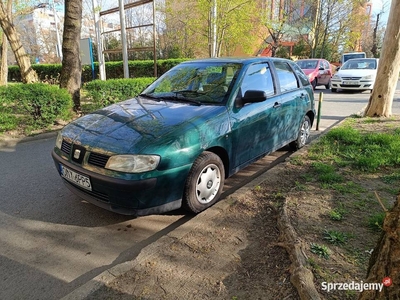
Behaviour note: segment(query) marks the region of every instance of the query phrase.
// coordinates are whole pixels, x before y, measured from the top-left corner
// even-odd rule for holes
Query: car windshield
[[[317,67],[318,61],[319,60],[300,60],[296,62],[298,66],[302,69],[315,69]]]
[[[341,67],[342,70],[359,69],[376,69],[377,67],[376,61],[374,60],[357,59],[353,59],[348,61]]]
[[[173,68],[162,76],[142,92],[141,96],[159,100],[188,102],[197,104],[210,103],[219,104],[223,103],[235,80],[236,76],[242,65],[238,63],[214,62],[193,62],[181,64]]]

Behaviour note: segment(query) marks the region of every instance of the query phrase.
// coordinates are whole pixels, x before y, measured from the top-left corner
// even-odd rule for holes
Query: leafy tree
[[[38,81],[38,77],[35,71],[31,67],[31,63],[29,57],[24,49],[14,25],[12,21],[11,15],[9,14],[2,1],[0,1],[0,25],[10,44],[12,50],[15,56],[17,63],[19,66],[23,83],[32,83]]]
[[[81,111],[80,97],[81,79],[82,67],[81,69],[80,46],[80,36],[82,20],[82,0],[65,0],[65,12],[64,29],[62,47],[63,58],[62,61],[62,67],[60,77],[60,88],[66,88],[72,96],[74,104],[74,109],[77,113]]]
[[[243,52],[252,53],[251,45],[254,45],[256,39],[255,35],[249,34],[249,28],[253,28],[257,7],[256,1],[246,0],[216,0],[216,16],[214,17],[211,13],[214,7],[214,0],[189,0],[191,1],[178,0],[177,1],[169,2],[166,9],[167,14],[166,21],[167,27],[166,34],[167,44],[171,45],[174,43],[181,48],[183,54],[192,53],[197,56],[212,56],[211,44],[215,34],[216,44],[216,56],[227,55],[232,55],[237,48],[242,47]],[[217,27],[214,35],[214,24]]]

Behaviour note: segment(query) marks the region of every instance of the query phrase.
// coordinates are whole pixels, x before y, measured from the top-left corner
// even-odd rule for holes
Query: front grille
[[[80,187],[74,184],[73,184],[66,180],[64,180],[66,184],[70,185],[86,194],[90,195],[98,200],[106,203],[110,203],[110,200],[108,195],[97,191],[90,191],[86,189]]]
[[[88,163],[96,166],[104,168],[105,167],[110,156],[102,154],[97,153],[95,152],[91,152],[89,156]]]
[[[69,156],[71,151],[72,145],[72,144],[67,142],[64,140],[63,139],[61,147],[61,151],[68,155]]]
[[[354,80],[359,80],[363,77],[342,77],[342,80],[351,80],[356,81]]]

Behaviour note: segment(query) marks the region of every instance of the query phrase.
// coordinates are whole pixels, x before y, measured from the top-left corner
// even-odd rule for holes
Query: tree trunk
[[[363,291],[360,295],[359,300],[399,299],[400,295],[400,243],[400,195],[398,195],[397,200],[391,212],[387,212],[383,226],[383,233],[370,259],[368,272],[366,282],[373,283],[382,283],[384,280],[385,286],[381,292],[378,290],[369,290]]]
[[[60,88],[66,88],[72,96],[74,104],[74,109],[77,113],[81,111],[80,97],[81,79],[81,75],[82,71],[81,67],[80,44],[80,39],[82,16],[82,0],[65,0],[65,13],[64,28],[62,48],[63,57],[62,62],[62,68],[60,76]]]
[[[5,34],[1,32],[1,38],[2,42],[1,47],[1,56],[0,77],[0,85],[2,86],[6,86],[8,81],[8,42]],[[7,5],[7,13],[11,21],[12,11],[12,0],[8,0]]]
[[[30,59],[28,54],[25,51],[20,40],[14,25],[12,24],[11,19],[9,15],[6,11],[2,2],[0,0],[0,25],[10,44],[11,48],[14,53],[17,63],[20,69],[22,81],[24,83],[32,83],[38,81],[38,77],[35,71],[31,67]]]
[[[392,2],[383,44],[376,80],[373,91],[368,104],[363,115],[371,117],[389,117],[392,113],[392,107],[394,94],[396,87],[397,81],[399,77],[400,65],[400,0],[392,0]]]

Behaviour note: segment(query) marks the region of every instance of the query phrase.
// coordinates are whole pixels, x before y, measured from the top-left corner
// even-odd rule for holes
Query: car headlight
[[[59,132],[56,139],[56,147],[59,149],[61,149],[63,138],[61,134],[61,132]]]
[[[373,75],[370,74],[370,75],[365,76],[361,79],[366,80],[372,80],[373,79]]]
[[[149,171],[156,169],[160,161],[160,157],[156,155],[116,155],[110,157],[105,167],[107,169],[129,173],[139,173]]]
[[[332,80],[341,80],[341,77],[337,75],[333,75]]]

